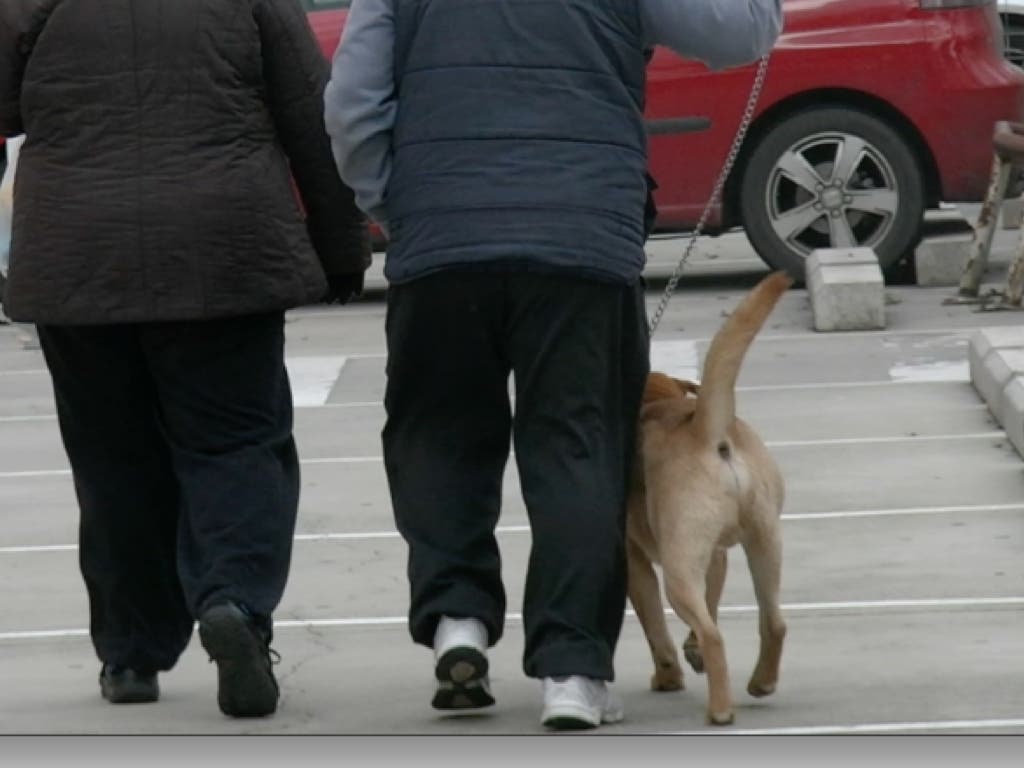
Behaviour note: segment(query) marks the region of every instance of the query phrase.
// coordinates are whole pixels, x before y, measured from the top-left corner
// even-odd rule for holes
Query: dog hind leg
[[[666,585],[669,601],[676,612],[695,632],[704,662],[708,680],[708,722],[717,725],[727,725],[733,723],[734,717],[732,709],[729,678],[723,638],[709,611],[704,594],[706,567],[689,573],[666,565]],[[711,553],[703,558],[693,559],[681,558],[681,562],[697,562],[710,563]]]
[[[668,629],[660,593],[660,588],[657,575],[650,561],[639,546],[632,540],[628,541],[628,577],[629,597],[647,638],[654,664],[654,673],[651,679],[651,689],[657,691],[672,691],[685,689],[683,671],[674,645]]]
[[[760,647],[758,660],[747,687],[748,693],[757,697],[773,694],[777,685],[783,644],[786,632],[786,626],[781,614],[779,593],[780,589],[782,548],[778,530],[774,527],[756,540],[749,541],[744,544],[759,610]]]
[[[723,590],[727,571],[727,549],[717,547],[712,556],[711,561],[707,574],[706,600],[712,620],[717,623],[718,617],[718,608]],[[704,664],[696,634],[691,628],[688,636],[683,645],[684,654],[687,661],[696,673],[704,673]]]

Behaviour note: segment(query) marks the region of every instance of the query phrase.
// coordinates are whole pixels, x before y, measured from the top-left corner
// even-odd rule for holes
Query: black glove
[[[658,217],[658,210],[654,198],[654,191],[658,189],[658,185],[653,177],[650,173],[646,173],[647,195],[645,204],[644,221],[644,232],[645,240],[649,238],[653,231]]]
[[[347,304],[353,297],[357,297],[362,294],[364,283],[364,272],[346,274],[328,275],[327,278],[329,289],[323,301],[328,304]]]

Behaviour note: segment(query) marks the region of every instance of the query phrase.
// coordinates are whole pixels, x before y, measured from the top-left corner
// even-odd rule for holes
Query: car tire
[[[740,214],[750,242],[763,260],[773,268],[786,271],[798,280],[803,280],[805,258],[817,248],[873,247],[883,271],[892,271],[920,240],[925,209],[925,177],[913,148],[898,132],[874,115],[851,107],[812,108],[789,116],[770,129],[753,148],[740,181]]]

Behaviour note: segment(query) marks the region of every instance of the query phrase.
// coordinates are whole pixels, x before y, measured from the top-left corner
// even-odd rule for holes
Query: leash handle
[[[713,209],[719,203],[725,185],[737,159],[753,119],[767,75],[770,54],[766,54],[759,63],[749,97],[737,131],[722,169],[700,218],[690,237],[688,244],[668,283],[658,306],[650,322],[650,335],[653,337],[663,317],[665,311],[686,266],[705,227]]]

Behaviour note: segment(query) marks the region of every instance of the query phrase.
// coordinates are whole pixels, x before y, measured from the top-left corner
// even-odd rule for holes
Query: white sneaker
[[[495,701],[490,691],[486,651],[488,644],[487,629],[478,619],[455,619],[444,615],[439,623],[434,635],[435,673],[438,684],[432,703],[433,708],[445,710],[474,709],[493,705]]]
[[[561,730],[596,728],[600,725],[621,722],[625,716],[621,699],[609,689],[604,681],[580,676],[572,676],[564,678],[543,678],[543,693],[544,703],[541,721],[545,727]]]

